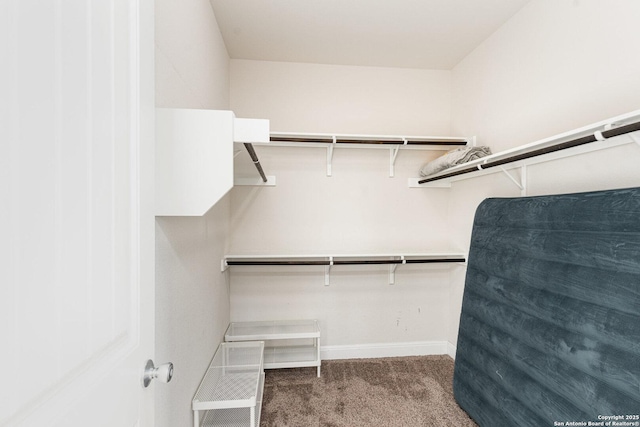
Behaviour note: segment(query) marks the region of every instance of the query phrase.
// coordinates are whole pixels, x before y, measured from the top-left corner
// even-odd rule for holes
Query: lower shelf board
[[[276,347],[265,347],[264,352],[264,369],[271,369],[291,367],[299,367],[318,366],[320,363],[317,347],[311,346],[280,346]]]

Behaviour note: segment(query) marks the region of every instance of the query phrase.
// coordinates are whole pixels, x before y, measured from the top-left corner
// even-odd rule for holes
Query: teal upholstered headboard
[[[482,427],[544,426],[583,425],[614,420],[638,427],[640,410],[640,188],[574,194],[486,200],[477,208],[470,249],[455,362],[454,395],[461,407]]]

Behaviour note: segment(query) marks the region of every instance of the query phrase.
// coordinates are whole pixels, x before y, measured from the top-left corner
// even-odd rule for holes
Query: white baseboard
[[[343,359],[366,358],[395,357],[423,355],[440,355],[449,354],[449,343],[445,341],[425,341],[423,342],[385,343],[371,344],[349,345],[322,346],[320,350],[322,360]]]
[[[447,345],[447,353],[451,358],[455,360],[456,352],[457,347],[453,344],[450,342],[448,342]]]

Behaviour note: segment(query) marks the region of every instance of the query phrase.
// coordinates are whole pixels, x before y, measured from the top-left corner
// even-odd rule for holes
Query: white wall
[[[632,54],[640,48],[640,33],[636,30],[640,9],[640,2],[633,0],[533,0],[452,70],[452,128],[454,132],[477,134],[479,143],[488,145],[496,151],[534,141],[640,108],[640,56]],[[528,195],[574,192],[627,187],[640,185],[640,173],[637,165],[640,158],[639,146],[631,145],[528,167]],[[500,174],[454,183],[449,206],[451,235],[456,245],[466,247],[469,241],[474,210],[483,198],[493,196],[519,196],[521,191]],[[449,331],[450,342],[456,343],[463,282],[462,274],[452,280],[451,320]]]
[[[173,362],[175,367],[174,377],[170,384],[155,383],[156,404],[155,425],[159,427],[192,426],[191,400],[229,322],[229,294],[226,276],[220,272],[219,263],[211,261],[222,258],[228,241],[230,198],[228,194],[201,218],[179,218],[165,217],[156,219],[156,363]],[[210,4],[207,0],[190,0],[186,1],[156,0],[156,102],[158,107],[229,109],[229,59]]]
[[[279,148],[255,146],[266,174],[276,176],[278,186],[262,188],[234,188],[232,195],[232,228],[231,253],[275,254],[432,252],[450,249],[450,240],[446,232],[447,192],[407,188],[407,177],[416,177],[420,164],[442,152],[402,151],[397,158],[395,178],[389,178],[389,150],[336,149],[333,156],[332,177],[326,176],[326,148]],[[381,348],[419,342],[429,349],[429,343],[445,343],[449,300],[448,285],[451,266],[398,266],[395,286],[388,285],[388,267],[333,267],[330,287],[324,287],[323,268],[231,268],[231,320],[250,320],[292,318],[319,318],[322,330],[321,345],[337,356],[345,356],[340,346],[382,344]],[[270,118],[272,130],[280,131],[436,135],[449,135],[450,72],[417,70],[258,62],[231,60],[231,105],[238,116]],[[241,173],[256,174],[244,153],[238,159],[237,169]]]
[[[192,425],[191,401],[229,322],[229,285],[225,275],[220,273],[220,264],[215,262],[224,255],[229,225],[229,195],[220,200],[204,217],[158,217],[156,224],[156,363],[174,362],[174,379],[168,384],[156,383],[156,426]]]
[[[450,127],[450,71],[325,65],[241,60],[231,60],[231,107],[238,117],[260,117],[270,119],[272,131],[323,132],[383,134],[448,135]]]
[[[355,150],[337,149],[334,154],[333,176],[326,177],[326,149],[255,147],[267,174],[275,174],[278,186],[262,188],[234,188],[232,195],[232,239],[229,253],[284,254],[398,253],[441,251],[451,248],[445,227],[447,199],[446,190],[427,192],[406,187],[408,176],[416,176],[422,152],[401,152],[396,163],[396,177],[388,178],[389,153],[385,150]],[[397,269],[395,286],[388,285],[388,267],[333,267],[331,274],[331,286],[324,287],[323,268],[231,268],[231,320],[257,320],[289,318],[316,318],[320,320],[323,334],[321,344],[327,346],[424,341],[445,341],[448,312],[448,284],[451,265],[443,266],[401,266]]]
[[[212,9],[208,0],[188,0],[184,1],[156,0],[155,36],[156,86],[156,107],[180,108],[229,109],[229,57]]]
[[[640,56],[632,54],[640,48],[640,35],[634,28],[640,15],[640,2],[632,0],[533,0],[455,67],[452,72],[453,101],[452,126],[453,132],[477,134],[478,142],[499,150],[530,142],[640,108]]]

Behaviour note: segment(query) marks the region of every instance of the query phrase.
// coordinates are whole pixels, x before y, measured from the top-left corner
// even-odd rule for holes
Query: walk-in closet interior
[[[170,386],[156,388],[156,427],[192,426],[192,399],[213,356],[232,322],[315,319],[319,326],[319,358],[323,360],[418,355],[455,355],[473,220],[478,205],[487,198],[549,195],[626,188],[640,186],[640,31],[640,2],[633,0],[555,0],[487,1],[371,2],[311,1],[305,14],[296,1],[155,0],[155,48],[157,125],[156,214],[156,360],[172,360],[176,371]],[[426,7],[444,8],[454,2],[457,8],[477,7],[478,22],[461,12],[462,32],[475,35],[474,43],[461,48],[458,37],[432,39],[437,46],[415,46],[411,30],[417,23],[407,21],[404,46],[388,49],[393,39],[378,19],[395,11],[419,20]],[[299,46],[291,39],[279,41],[292,55],[268,46],[278,35],[263,34],[263,42],[241,51],[243,42],[268,26],[256,22],[278,22],[279,12],[282,26],[304,33],[304,18],[310,14],[324,19],[327,34],[337,25],[353,21],[352,37],[370,37],[369,51],[350,54],[351,39],[320,33],[314,37],[331,43]],[[194,123],[187,132],[174,135],[168,129],[183,112],[213,115],[204,119],[227,136],[211,135],[212,140],[229,142],[211,152],[191,151],[188,142],[210,131]],[[459,147],[489,147],[492,155],[425,177],[419,174],[424,165]],[[493,26],[480,27],[494,5],[496,9]],[[371,35],[362,29],[369,7]],[[396,52],[385,59],[375,51]]]

